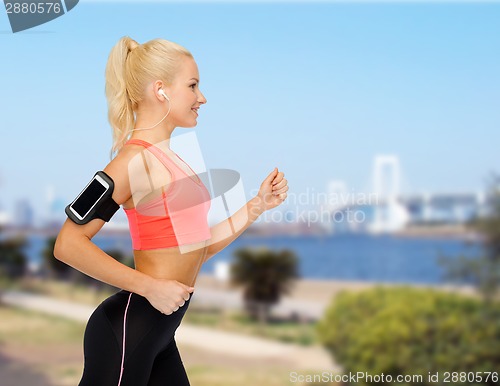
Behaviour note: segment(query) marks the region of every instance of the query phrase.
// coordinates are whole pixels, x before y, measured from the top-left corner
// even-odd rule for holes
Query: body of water
[[[291,250],[299,257],[299,273],[304,278],[386,282],[399,283],[444,284],[444,269],[437,263],[440,255],[455,257],[460,255],[477,256],[482,252],[478,244],[470,244],[458,239],[420,238],[405,238],[388,235],[379,235],[343,234],[328,236],[304,236],[240,237],[218,254],[208,260],[202,268],[202,273],[213,273],[216,261],[231,262],[235,250],[242,247],[258,247],[263,246],[277,250],[286,248]],[[130,237],[126,234],[118,236],[97,236],[92,240],[103,250],[119,249],[128,254],[132,254]],[[46,240],[40,236],[30,236],[26,252],[32,263],[39,264],[41,260],[41,252],[45,246]]]

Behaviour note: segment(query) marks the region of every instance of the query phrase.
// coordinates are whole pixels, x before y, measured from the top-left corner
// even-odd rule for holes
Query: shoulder
[[[132,194],[130,181],[133,177],[134,171],[134,161],[140,154],[144,148],[134,145],[126,145],[118,153],[103,170],[107,174],[113,179],[114,185],[113,199],[120,205],[122,204],[130,198]]]

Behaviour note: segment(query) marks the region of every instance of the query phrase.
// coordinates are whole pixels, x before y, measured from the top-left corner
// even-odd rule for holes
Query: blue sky
[[[17,198],[27,198],[37,205],[43,205],[47,185],[53,185],[57,195],[70,202],[91,176],[108,163],[111,140],[104,89],[104,69],[110,49],[125,34],[142,43],[159,36],[186,46],[197,60],[201,79],[200,87],[209,102],[202,107],[196,129],[177,128],[173,135],[195,130],[208,168],[231,168],[240,171],[248,196],[276,165],[284,171],[292,192],[325,191],[329,179],[344,179],[352,191],[369,191],[375,154],[398,154],[403,174],[403,190],[411,192],[472,191],[483,190],[488,173],[500,170],[500,3],[324,3],[146,3],[82,1],[64,16],[30,30],[12,34],[5,11],[0,11],[2,142],[0,157],[0,205],[7,210]]]

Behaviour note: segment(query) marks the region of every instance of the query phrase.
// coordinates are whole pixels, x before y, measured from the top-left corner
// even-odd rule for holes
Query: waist
[[[118,320],[117,325],[121,325],[123,316],[121,312],[116,313],[115,310],[119,308],[120,312],[126,308],[130,298],[128,317],[128,324],[134,325],[136,329],[140,329],[137,325],[137,320],[141,320],[141,326],[149,326],[159,322],[161,323],[166,322],[165,328],[159,329],[164,333],[171,332],[175,332],[188,308],[195,291],[191,292],[190,296],[178,310],[170,314],[163,314],[158,310],[152,306],[150,302],[144,297],[135,293],[130,296],[130,292],[123,289],[111,296],[101,303],[100,307],[103,308],[108,318],[112,322]],[[111,307],[114,302],[115,307]],[[161,334],[158,338],[161,339]]]
[[[134,250],[134,254],[135,268],[141,272],[156,279],[175,280],[187,285],[194,286],[197,276],[206,257],[207,247],[201,247],[194,251],[186,253],[181,253],[179,248],[170,248],[150,250]]]

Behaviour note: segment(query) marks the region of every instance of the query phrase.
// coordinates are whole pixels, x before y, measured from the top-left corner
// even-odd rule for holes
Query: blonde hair
[[[105,73],[105,90],[108,106],[108,119],[112,128],[113,136],[113,144],[110,157],[121,149],[131,133],[135,123],[135,117],[134,113],[143,97],[144,91],[148,83],[157,80],[161,80],[167,85],[171,84],[178,69],[180,59],[183,55],[193,58],[192,54],[185,48],[176,43],[163,39],[153,39],[141,45],[128,36],[123,36],[112,49],[108,58]]]

